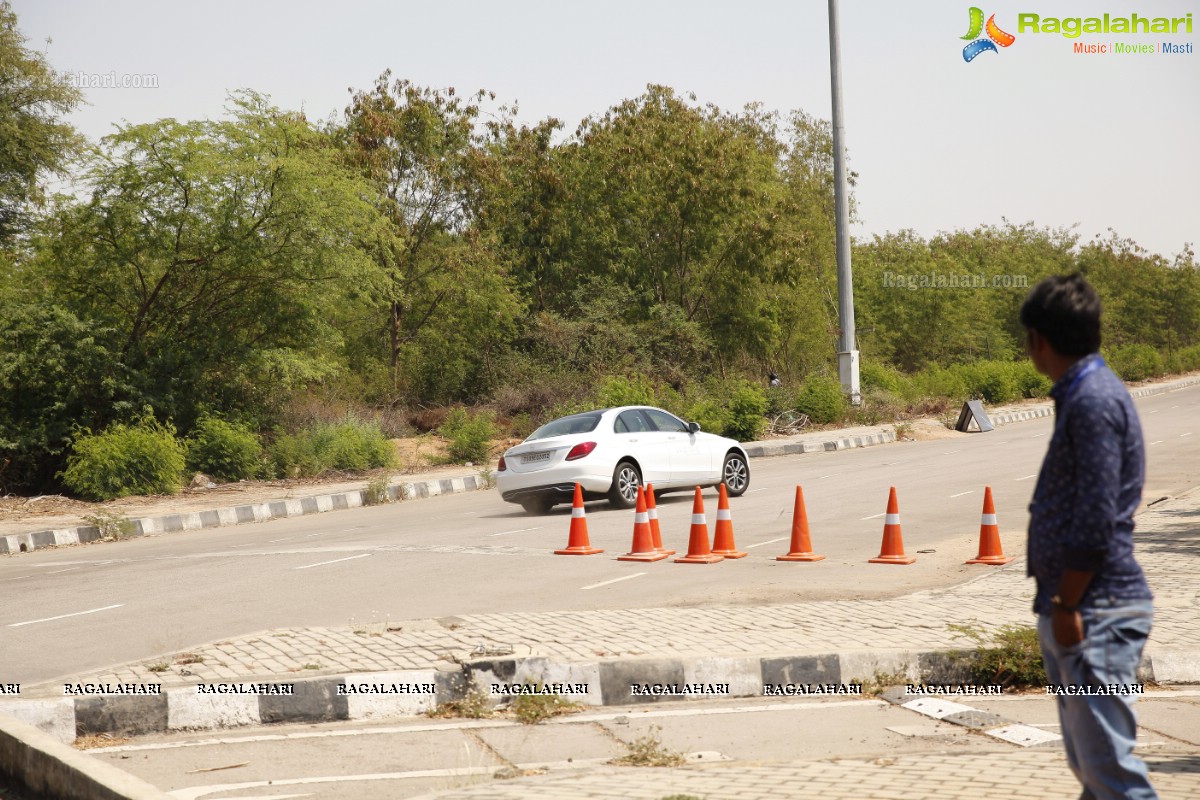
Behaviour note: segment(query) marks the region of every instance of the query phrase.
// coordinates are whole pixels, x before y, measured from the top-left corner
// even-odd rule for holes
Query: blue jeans
[[[1144,763],[1132,753],[1136,740],[1136,721],[1132,706],[1136,694],[1084,695],[1057,694],[1057,707],[1069,766],[1084,788],[1079,800],[1150,800],[1157,797]],[[1152,625],[1152,601],[1118,601],[1098,597],[1081,609],[1084,631],[1084,641],[1070,647],[1061,647],[1054,639],[1050,614],[1039,615],[1038,632],[1049,684],[1055,687],[1105,687],[1137,685],[1136,671]]]

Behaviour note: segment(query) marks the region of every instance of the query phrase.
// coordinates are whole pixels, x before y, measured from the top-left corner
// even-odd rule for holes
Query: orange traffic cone
[[[668,558],[668,554],[660,553],[655,550],[647,513],[645,495],[643,489],[639,484],[638,488],[632,546],[630,552],[617,558],[617,560],[626,561],[652,562]]]
[[[1000,541],[998,524],[994,506],[991,488],[987,485],[985,492],[980,531],[980,539],[978,556],[964,563],[971,564],[1004,565],[1014,560],[1014,557],[1004,555]]]
[[[659,520],[657,512],[655,495],[652,484],[647,484],[645,488],[647,511],[652,537],[653,544],[656,552],[662,553],[668,556],[677,553],[672,549],[665,549],[662,541]]]
[[[675,559],[675,563],[688,563],[711,564],[724,560],[724,556],[713,554],[710,549],[708,533],[701,491],[701,487],[696,487],[688,552],[686,556]]]
[[[786,555],[777,556],[778,561],[788,561],[809,562],[823,560],[825,556],[813,553],[810,538],[809,525],[801,487],[797,485],[794,509],[790,550]]]
[[[723,556],[728,559],[736,559],[744,557],[749,554],[736,549],[731,513],[725,483],[720,483],[719,488],[719,499],[716,523],[712,548],[712,553]]]
[[[869,563],[898,564],[913,564],[916,560],[915,556],[906,556],[904,552],[896,491],[893,485],[890,489],[880,556],[869,560]]]
[[[590,544],[583,501],[581,485],[576,482],[575,486],[568,545],[566,549],[554,551],[555,554],[568,555],[588,555],[602,553],[604,549],[592,548]]]

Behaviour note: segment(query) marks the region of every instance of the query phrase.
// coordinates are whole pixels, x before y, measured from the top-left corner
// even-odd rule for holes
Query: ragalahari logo
[[[972,6],[969,10],[970,18],[970,26],[968,32],[961,38],[965,40],[973,40],[964,48],[963,53],[964,60],[969,63],[980,54],[987,51],[998,52],[997,45],[1001,47],[1007,47],[1014,43],[1015,37],[999,28],[995,21],[995,14],[991,15],[987,20],[985,26],[983,10]],[[986,30],[987,38],[980,38],[980,34]]]

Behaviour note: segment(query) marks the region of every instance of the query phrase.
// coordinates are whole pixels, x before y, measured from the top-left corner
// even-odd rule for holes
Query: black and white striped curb
[[[226,508],[130,520],[128,535],[134,537],[237,525],[368,506],[367,493],[363,490],[271,501]],[[24,552],[46,547],[78,544],[101,540],[104,533],[95,525],[0,536],[0,554]],[[387,487],[389,502],[480,490],[487,486],[481,474],[462,477],[396,484]]]
[[[67,742],[84,735],[133,735],[283,723],[309,723],[413,717],[475,694],[499,704],[520,695],[510,687],[538,686],[585,706],[623,706],[735,697],[847,696],[902,682],[930,685],[968,685],[958,662],[946,651],[913,651],[842,652],[823,655],[717,656],[698,658],[635,658],[572,662],[537,656],[480,656],[433,668],[299,678],[249,678],[223,685],[242,689],[213,692],[212,684],[165,687],[155,695],[112,694],[0,701],[0,713],[17,718]],[[885,691],[884,698],[931,716],[982,730],[1019,745],[1050,741],[1003,719],[937,698],[906,695],[907,685]],[[1156,674],[1157,656],[1146,656],[1138,676],[1146,682],[1196,679],[1194,656],[1190,674]],[[290,687],[285,693],[269,688]]]
[[[884,429],[877,433],[863,436],[845,437],[823,441],[792,442],[788,441],[762,442],[748,443],[743,445],[748,457],[770,457],[810,453],[829,452],[880,445],[896,441],[894,430]]]

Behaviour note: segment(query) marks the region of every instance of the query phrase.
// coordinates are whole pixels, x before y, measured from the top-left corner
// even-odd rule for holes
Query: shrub
[[[907,385],[911,381],[897,369],[888,365],[869,361],[865,361],[860,364],[860,375],[861,387],[864,392],[873,389],[881,390],[893,396],[903,397],[907,395],[911,388]]]
[[[80,496],[95,500],[106,500],[132,495],[157,494],[172,494],[180,491],[185,464],[185,447],[176,437],[176,430],[170,422],[158,423],[148,409],[133,424],[114,423],[97,435],[85,428],[76,429],[66,469],[59,474],[65,485]]]
[[[947,397],[960,402],[971,393],[967,383],[961,372],[938,366],[933,366],[925,369],[913,377],[916,390],[918,395],[929,397]]]
[[[1125,381],[1141,381],[1162,374],[1163,368],[1162,359],[1154,348],[1145,344],[1126,344],[1112,349],[1108,354],[1106,359],[1113,371]]]
[[[1200,370],[1200,345],[1195,345],[1179,350],[1175,355],[1175,359],[1179,370],[1185,372]]]
[[[831,377],[820,375],[811,375],[805,382],[803,390],[797,400],[797,409],[808,416],[815,424],[829,424],[841,419],[846,409],[846,400],[839,382]]]
[[[1048,377],[1040,373],[1031,362],[1025,361],[1015,365],[1015,378],[1022,396],[1026,398],[1039,398],[1046,397],[1052,387],[1053,383]]]
[[[217,480],[224,482],[255,478],[261,468],[262,447],[257,435],[244,426],[213,417],[203,417],[187,441],[186,465],[189,471],[205,473]]]
[[[689,407],[686,416],[688,420],[698,422],[702,430],[713,433],[720,434],[725,431],[730,423],[731,417],[727,409],[716,401],[708,398],[704,398],[696,402]]]
[[[480,463],[485,462],[489,457],[492,439],[496,438],[497,432],[493,414],[489,412],[481,412],[471,415],[465,408],[457,407],[449,411],[438,433],[449,441],[448,454],[452,461]]]
[[[319,423],[297,433],[280,435],[270,448],[270,459],[276,474],[286,477],[312,477],[330,470],[365,471],[370,469],[396,466],[397,458],[394,446],[384,435],[377,424],[350,417],[337,424]]]
[[[952,660],[966,670],[970,681],[975,683],[1016,688],[1045,686],[1047,682],[1036,626],[1008,624],[991,633],[985,632],[976,620],[966,624],[948,624],[955,638],[967,638],[975,644],[976,649],[953,654]]]
[[[742,381],[737,384],[731,394],[728,409],[728,419],[724,431],[724,435],[743,441],[752,441],[758,438],[766,424],[765,415],[768,405],[765,393],[761,387]]]
[[[632,379],[621,377],[611,377],[604,380],[597,397],[599,404],[605,407],[611,407],[631,405],[655,405],[655,395],[653,386],[645,377],[639,376]]]
[[[1015,373],[1015,364],[1010,362],[988,361],[981,361],[973,364],[955,365],[952,369],[960,374],[967,386],[969,395],[981,397],[987,402],[995,404],[1012,402],[1021,396]]]

